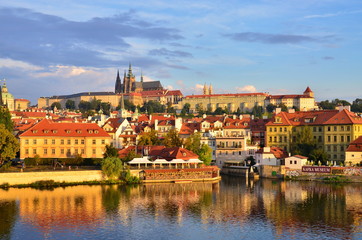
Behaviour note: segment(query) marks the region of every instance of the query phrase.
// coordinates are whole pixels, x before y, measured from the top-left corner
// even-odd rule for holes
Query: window
[[[350,140],[350,136],[347,136],[347,141],[349,144]]]
[[[95,154],[96,154],[96,149],[92,149],[92,153]]]
[[[331,151],[331,146],[329,144],[327,147],[327,151]]]
[[[293,162],[294,161],[290,160],[290,164],[293,164]]]
[[[316,132],[316,127],[313,127],[313,132]]]
[[[274,132],[272,130],[274,129],[270,128],[269,131],[272,132]]]
[[[37,154],[37,149],[33,149],[33,154]]]
[[[337,151],[337,146],[333,146],[333,151]]]
[[[92,144],[96,144],[96,140],[94,138],[92,141]]]
[[[29,154],[29,149],[25,149],[25,154]]]
[[[287,128],[285,126],[284,131],[285,132],[287,132]]]
[[[103,138],[102,140],[102,144],[105,144],[105,140]]]
[[[81,149],[81,153],[84,154],[85,152],[85,150],[83,149]]]
[[[272,142],[272,137],[269,137],[269,142]]]
[[[78,139],[75,139],[75,145],[79,144],[78,143]]]
[[[27,138],[25,141],[25,144],[29,144],[29,140]]]
[[[81,141],[81,144],[84,144],[85,142],[85,140],[83,138]]]
[[[344,150],[344,146],[340,146],[340,151],[343,152]]]
[[[279,131],[282,132],[282,128],[281,126]]]
[[[56,154],[55,153],[55,149],[52,149],[52,155]]]
[[[347,131],[350,131],[350,126],[347,126]]]
[[[297,161],[295,159],[294,164],[297,164]]]
[[[277,128],[274,128],[274,132],[277,132]]]
[[[48,143],[47,139],[44,139],[44,144],[48,144]]]
[[[54,146],[55,142],[55,139],[52,139],[52,143]]]
[[[334,126],[334,131],[337,131],[337,126]]]
[[[68,146],[69,145],[71,144],[71,140],[69,138],[67,141]]]
[[[330,126],[328,126],[327,131],[330,131],[331,130]]]
[[[322,136],[318,136],[318,142],[322,142]]]
[[[337,142],[337,136],[334,136],[334,142]]]
[[[341,142],[344,142],[344,136],[341,136]]]
[[[47,148],[43,149],[44,153],[44,155],[47,155],[47,149],[45,149]]]
[[[64,149],[61,149],[61,154],[64,154]]]
[[[327,137],[328,140],[326,141],[330,142],[331,140],[331,136],[327,136]]]
[[[78,154],[78,149],[75,149],[75,154]]]
[[[277,138],[278,137],[274,136],[274,142],[277,142]]]
[[[61,139],[61,145],[64,145],[64,139]]]
[[[35,139],[33,139],[33,144],[36,145],[37,144],[37,140]]]
[[[339,127],[341,128],[341,131],[344,131],[344,126]]]

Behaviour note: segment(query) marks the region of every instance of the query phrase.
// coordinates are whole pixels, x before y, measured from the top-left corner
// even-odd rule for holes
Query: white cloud
[[[164,87],[169,90],[173,90],[175,88],[171,85],[168,85]]]
[[[244,92],[253,93],[257,91],[256,87],[252,85],[246,85],[242,87],[236,87],[236,90],[239,92]]]
[[[16,68],[29,71],[35,71],[42,70],[43,68],[32,64],[26,63],[28,62],[14,60],[7,58],[0,58],[0,68]]]

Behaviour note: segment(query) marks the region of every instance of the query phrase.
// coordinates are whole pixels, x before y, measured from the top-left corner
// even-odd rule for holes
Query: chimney
[[[281,112],[281,108],[276,108],[275,110],[275,114],[279,114]]]

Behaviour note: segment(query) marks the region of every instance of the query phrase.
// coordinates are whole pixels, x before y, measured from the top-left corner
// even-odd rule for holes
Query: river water
[[[287,182],[272,180],[263,180],[255,181],[239,178],[223,177],[222,181],[215,183],[153,184],[133,186],[81,186],[58,188],[52,190],[18,189],[0,190],[0,239],[196,239],[341,239],[362,239],[362,184],[350,184],[340,185],[311,182]]]

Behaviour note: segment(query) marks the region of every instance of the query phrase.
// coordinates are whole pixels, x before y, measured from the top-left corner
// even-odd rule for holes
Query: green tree
[[[308,157],[309,157],[311,153],[316,146],[316,142],[314,138],[310,127],[306,126],[303,126],[300,131],[293,133],[292,137],[293,141],[291,145],[291,151],[293,155],[302,155]]]
[[[217,107],[214,112],[213,114],[216,115],[221,115],[225,113],[226,113],[225,110],[220,107]]]
[[[323,148],[316,148],[312,150],[309,155],[309,159],[315,161],[320,161],[323,165],[327,165],[326,164],[328,160],[328,155],[324,150]]]
[[[355,101],[354,100],[351,106],[351,111],[355,112],[362,113],[362,99],[357,98]]]
[[[140,154],[136,154],[134,150],[130,150],[132,151],[129,151],[125,157],[120,160],[124,163],[131,161],[132,159],[141,157],[141,155]]]
[[[75,109],[75,101],[74,101],[70,99],[67,100],[65,105],[66,109],[73,110]]]
[[[105,147],[105,151],[103,155],[104,158],[111,157],[118,157],[118,151],[112,144],[108,145],[108,143]]]
[[[98,112],[101,108],[101,102],[102,104],[101,100],[98,99],[98,100],[94,97],[90,102],[90,107],[91,109],[96,111]]]
[[[140,108],[141,112],[148,112],[148,114],[157,113],[164,113],[166,110],[166,106],[156,101],[149,101],[144,103],[143,107]]]
[[[15,158],[16,154],[19,150],[20,149],[19,144],[19,143],[12,133],[6,129],[4,124],[0,124],[0,162],[1,164],[4,160],[8,160],[12,158]]]
[[[189,103],[185,103],[182,110],[184,110],[185,114],[189,114],[190,113],[190,109],[191,105]]]
[[[11,119],[11,115],[7,107],[4,107],[0,106],[0,124],[3,124],[5,127],[9,132],[13,132],[13,121]]]
[[[90,102],[82,100],[81,100],[78,105],[79,110],[82,112],[88,111],[91,110],[91,106]]]
[[[111,105],[110,103],[102,102],[101,103],[101,108],[104,114],[106,115],[110,115]]]
[[[208,165],[211,163],[212,157],[212,150],[208,145],[204,144],[201,143],[201,134],[197,132],[195,133],[193,133],[190,137],[186,139],[185,144],[185,148],[193,152],[199,156],[199,159],[203,161],[205,163],[204,164]]]
[[[261,106],[254,106],[252,110],[252,115],[253,115],[258,118],[262,118],[263,112],[263,107]]]
[[[121,160],[117,157],[106,157],[108,158],[104,158],[101,163],[102,172],[110,179],[118,179],[123,168],[123,165]]]
[[[282,109],[281,110],[281,111],[286,112],[288,111],[288,107],[284,104],[282,103],[277,106]]]
[[[138,145],[142,146],[146,146],[148,145],[152,146],[155,145],[159,145],[161,141],[160,140],[158,137],[158,134],[156,130],[152,129],[151,132],[143,133],[144,134],[140,135],[140,138],[138,142]]]
[[[178,135],[178,131],[177,133],[176,129],[171,129],[165,136],[163,141],[163,145],[165,145],[167,147],[181,147],[183,143],[183,141]]]
[[[61,109],[61,104],[59,102],[55,102],[51,104],[51,109],[54,110],[55,106],[57,109]]]
[[[266,111],[270,113],[274,113],[273,112],[277,107],[277,106],[272,104],[268,104],[266,107]]]

